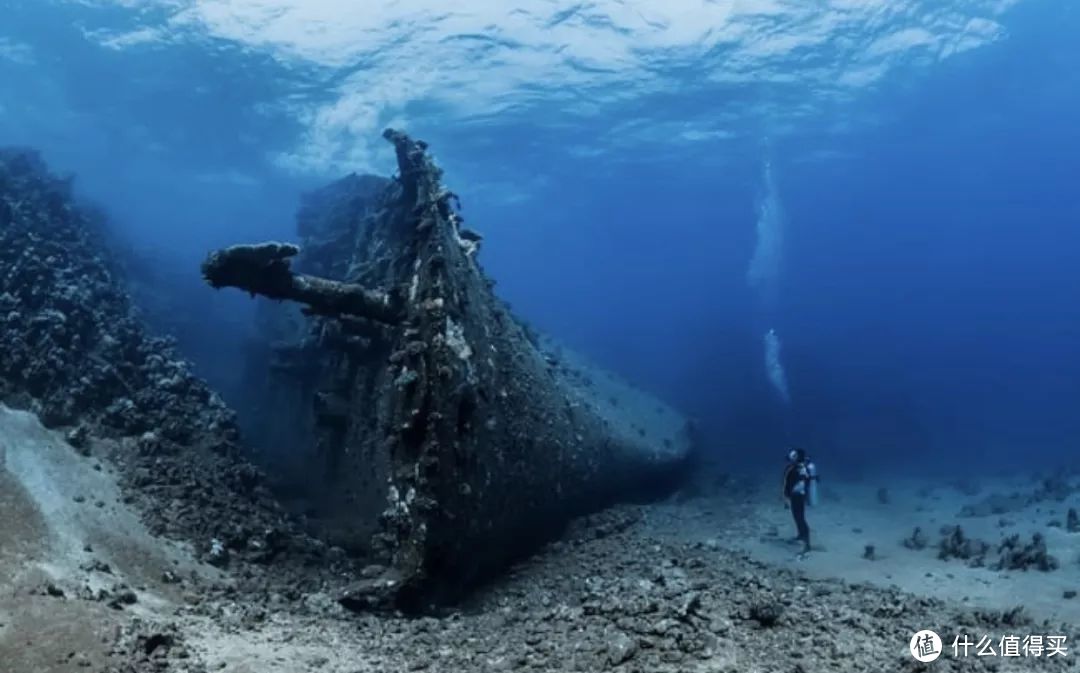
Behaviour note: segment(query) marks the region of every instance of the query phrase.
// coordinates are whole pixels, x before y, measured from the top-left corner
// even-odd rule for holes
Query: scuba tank
[[[806,463],[807,481],[807,501],[809,505],[814,506],[818,505],[818,493],[817,482],[818,480],[816,467],[813,462],[809,461]]]

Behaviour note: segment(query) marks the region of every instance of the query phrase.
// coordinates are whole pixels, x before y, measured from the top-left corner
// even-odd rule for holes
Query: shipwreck
[[[214,288],[232,287],[296,305],[304,320],[281,318],[267,367],[279,372],[262,412],[270,431],[294,436],[318,468],[322,533],[379,561],[345,592],[341,602],[356,609],[392,604],[406,607],[450,600],[557,533],[570,518],[624,499],[658,495],[675,484],[693,455],[690,424],[664,404],[611,378],[600,393],[590,375],[511,313],[476,260],[482,237],[464,226],[456,195],[446,188],[424,142],[390,129],[383,136],[395,146],[399,174],[393,179],[351,176],[326,191],[300,215],[303,246],[273,242],[235,246],[210,253],[202,267],[203,277]],[[618,407],[623,399],[663,420],[634,425]]]

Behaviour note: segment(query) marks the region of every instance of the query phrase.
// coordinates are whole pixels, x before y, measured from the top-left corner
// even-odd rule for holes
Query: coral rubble
[[[1036,532],[1028,544],[1022,543],[1018,534],[1005,538],[996,548],[997,558],[988,564],[988,558],[994,547],[985,541],[967,537],[960,526],[946,526],[941,530],[942,536],[938,546],[938,557],[943,560],[957,559],[962,560],[972,567],[988,567],[994,570],[1005,571],[1034,569],[1046,572],[1056,570],[1059,566],[1058,560],[1048,553],[1045,538]]]
[[[22,150],[0,150],[0,396],[6,404],[35,411],[46,426],[65,428],[72,447],[89,455],[96,440],[106,439],[113,460],[119,465],[129,498],[139,503],[153,531],[192,541],[209,553],[214,539],[245,556],[265,557],[281,549],[287,524],[263,485],[263,477],[241,454],[235,414],[191,370],[168,339],[151,336],[137,318],[126,293],[121,272],[109,258],[103,216],[74,202],[69,181],[53,177],[36,154]]]

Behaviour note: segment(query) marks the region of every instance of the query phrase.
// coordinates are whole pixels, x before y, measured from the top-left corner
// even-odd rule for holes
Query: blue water
[[[458,3],[474,9],[450,10],[431,0],[355,3],[342,0],[6,0],[0,3],[0,143],[38,147],[52,167],[77,174],[80,194],[105,206],[128,244],[169,270],[175,291],[207,306],[207,323],[229,319],[218,349],[191,337],[187,346],[211,380],[227,381],[230,354],[243,347],[251,303],[200,287],[196,264],[208,249],[236,242],[291,237],[299,194],[350,171],[392,172],[392,156],[378,132],[393,124],[429,141],[471,224],[488,236],[481,260],[520,314],[698,419],[707,448],[735,464],[780,462],[786,442],[803,444],[831,471],[898,470],[941,474],[1051,468],[1080,449],[1080,128],[1080,8],[1065,0],[898,0],[591,2]],[[769,366],[763,340],[771,329],[778,347]]]

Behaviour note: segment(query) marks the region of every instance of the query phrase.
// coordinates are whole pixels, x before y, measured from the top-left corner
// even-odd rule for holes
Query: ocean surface
[[[1080,449],[1080,76],[1080,5],[1064,0],[735,0],[475,2],[299,0],[3,0],[0,4],[0,144],[37,147],[53,169],[74,174],[79,195],[105,208],[149,289],[189,308],[171,329],[203,375],[228,396],[237,359],[250,338],[252,303],[238,294],[214,294],[198,278],[198,264],[207,250],[238,242],[293,238],[299,195],[352,171],[391,174],[395,165],[382,128],[397,126],[429,142],[471,225],[487,236],[481,260],[505,298],[532,323],[696,418],[706,450],[731,466],[780,469],[787,444],[805,445],[831,474],[977,475],[1053,469]]]

